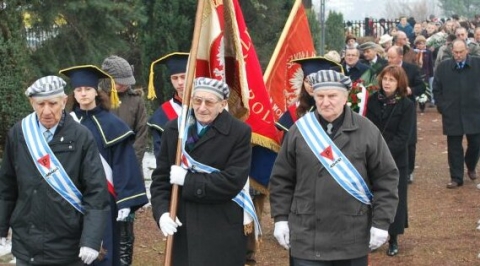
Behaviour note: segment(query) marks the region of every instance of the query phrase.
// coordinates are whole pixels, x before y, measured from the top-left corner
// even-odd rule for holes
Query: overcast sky
[[[368,16],[371,16],[375,18],[380,18],[384,16],[384,5],[385,1],[377,0],[325,0],[326,16],[330,10],[342,13],[345,20],[359,20],[363,19]],[[316,10],[320,10],[320,0],[311,0]],[[376,9],[372,9],[372,5],[374,5]],[[376,12],[371,12],[374,10]]]
[[[329,10],[331,10],[342,13],[345,20],[362,20],[366,17],[372,17],[378,19],[383,17],[387,18],[388,17],[385,13],[385,5],[386,1],[382,0],[325,0],[326,13],[327,17]],[[315,10],[320,11],[320,0],[312,0]],[[417,0],[399,0],[397,1],[405,2],[409,1],[412,2],[419,1]],[[433,5],[438,1],[435,0],[431,0]]]

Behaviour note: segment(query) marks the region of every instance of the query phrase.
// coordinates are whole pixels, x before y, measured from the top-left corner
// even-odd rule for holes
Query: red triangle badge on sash
[[[326,158],[331,160],[332,162],[334,159],[333,154],[331,146],[329,146],[323,150],[320,154],[322,156]]]
[[[47,154],[43,156],[37,160],[40,164],[48,169],[50,169],[50,158],[49,154]]]
[[[185,166],[186,167],[188,168],[189,166],[188,160],[187,160],[186,156],[182,153],[181,157],[181,161]]]

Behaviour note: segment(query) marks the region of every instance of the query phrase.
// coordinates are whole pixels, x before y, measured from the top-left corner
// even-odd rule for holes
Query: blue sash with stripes
[[[245,185],[243,188],[232,200],[244,209],[244,226],[254,221],[254,228],[255,238],[257,239],[259,234],[261,236],[261,228],[255,209],[253,202],[249,193],[249,183],[248,178]],[[219,172],[220,170],[210,166],[201,163],[195,160],[186,152],[185,147],[185,143],[187,138],[188,130],[184,130],[184,140],[182,144],[182,151],[181,166],[186,169],[193,172],[206,173]],[[188,120],[187,125],[191,125],[196,126],[192,121],[193,119],[189,121]],[[177,121],[181,121],[180,117]]]
[[[310,148],[317,158],[341,187],[351,195],[362,203],[370,205],[373,196],[363,178],[354,166],[329,137],[324,130],[319,122],[315,117],[315,113],[311,112],[306,114],[300,119],[296,123],[299,130],[302,136],[305,140]]]
[[[85,210],[82,204],[82,194],[76,187],[69,177],[62,165],[58,160],[40,131],[36,114],[32,113],[22,120],[22,131],[25,137],[28,149],[35,165],[42,176],[50,186],[78,211],[83,214]]]

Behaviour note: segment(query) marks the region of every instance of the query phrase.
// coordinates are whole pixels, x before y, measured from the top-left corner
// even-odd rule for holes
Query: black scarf
[[[401,95],[400,97],[396,91],[395,94],[394,94],[390,96],[386,96],[384,93],[383,89],[378,92],[378,96],[377,96],[379,101],[383,104],[390,105],[396,104],[401,98]]]
[[[206,126],[199,132],[201,133],[197,133],[197,127],[196,123],[194,123],[188,128],[188,132],[187,139],[185,144],[186,148],[187,151],[191,151],[198,140],[203,136],[204,136],[207,131],[210,127],[211,126]]]

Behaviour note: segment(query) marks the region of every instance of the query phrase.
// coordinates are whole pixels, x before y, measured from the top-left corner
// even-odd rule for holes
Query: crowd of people
[[[258,205],[251,196],[248,181],[252,152],[250,127],[230,114],[227,107],[231,89],[224,81],[201,77],[195,78],[190,100],[185,98],[188,53],[172,52],[153,62],[151,68],[158,63],[164,65],[174,90],[172,95],[148,119],[142,91],[134,89],[133,69],[125,59],[115,55],[105,58],[101,67],[90,65],[75,66],[60,70],[59,74],[68,78],[73,90],[68,96],[64,89],[67,83],[59,76],[43,76],[26,89],[25,93],[34,111],[9,130],[0,172],[0,246],[12,228],[13,253],[18,265],[132,265],[135,211],[148,203],[141,166],[150,128],[156,162],[150,189],[153,217],[164,237],[176,236],[172,249],[172,265],[244,265],[255,260],[257,238],[260,233]],[[408,184],[413,182],[417,136],[417,101],[422,104],[422,95],[429,94],[430,105],[442,115],[443,132],[447,137],[450,178],[446,189],[457,189],[464,184],[464,164],[469,180],[477,179],[476,167],[480,154],[480,81],[478,77],[480,66],[480,29],[453,17],[443,23],[431,17],[428,23],[415,23],[402,16],[394,29],[384,28],[384,33],[375,40],[358,42],[355,36],[347,34],[343,52],[330,51],[324,55],[294,60],[303,72],[303,84],[296,103],[289,107],[276,123],[277,128],[284,132],[281,147],[272,170],[269,188],[271,215],[274,221],[274,236],[281,247],[289,250],[290,264],[295,266],[368,265],[368,253],[388,242],[387,256],[396,256],[400,251],[398,238],[408,227]],[[368,98],[360,99],[363,108],[352,108],[351,93],[359,83]],[[178,192],[176,215],[171,214],[172,190]],[[462,143],[464,134],[468,140],[465,154]],[[190,101],[190,110],[181,106]]]

